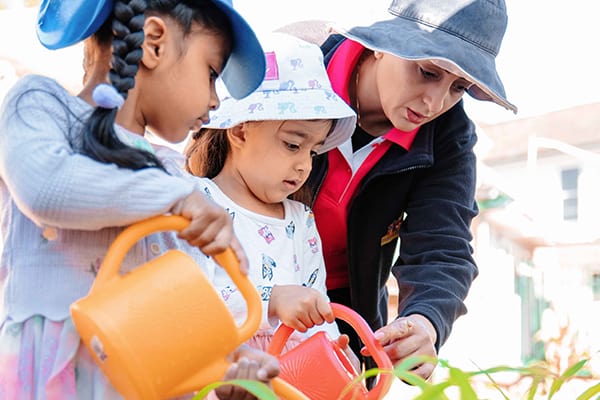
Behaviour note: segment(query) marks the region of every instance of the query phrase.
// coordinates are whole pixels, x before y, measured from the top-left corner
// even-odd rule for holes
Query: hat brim
[[[70,46],[87,38],[97,31],[111,13],[113,6],[113,0],[42,0],[39,10],[36,31],[39,40],[46,48],[54,50]],[[253,30],[241,15],[227,2],[219,0],[213,0],[214,4],[225,13],[231,24],[233,36],[233,47],[222,74],[222,78],[234,98],[243,98],[257,88],[263,80],[266,67],[263,50]]]
[[[518,108],[506,99],[504,87],[496,71],[495,58],[492,54],[486,52],[472,43],[438,29],[434,29],[414,21],[401,17],[390,18],[388,13],[386,18],[378,21],[369,26],[357,26],[350,28],[334,26],[334,30],[346,37],[359,43],[369,49],[386,53],[408,60],[439,60],[449,66],[454,66],[452,72],[473,82],[474,86],[469,89],[469,94],[480,100],[492,101],[516,113]]]
[[[296,94],[300,100],[291,102],[287,99],[280,101],[264,101],[266,96],[278,96],[277,91],[264,92],[257,91],[240,100],[235,100],[230,97],[222,99],[217,113],[211,116],[211,121],[202,128],[227,129],[248,121],[297,120],[330,119],[337,120],[334,128],[329,134],[317,153],[323,153],[338,146],[350,138],[355,129],[356,121],[356,114],[345,102],[331,91],[319,89],[311,89],[309,90],[298,90]],[[228,119],[220,120],[218,115],[226,115]]]
[[[232,51],[222,72],[221,77],[229,92],[234,98],[239,99],[243,98],[250,94],[260,85],[264,78],[266,69],[266,63],[263,50],[255,33],[243,17],[228,4],[218,0],[213,0],[216,5],[227,15],[230,21],[233,33],[233,46]]]
[[[66,1],[56,0],[42,0],[39,9],[37,17],[36,33],[38,38],[42,45],[49,49],[54,50],[67,47],[79,42],[90,36],[99,29],[111,12],[113,7],[113,0],[100,0],[96,1],[82,0],[70,0]]]

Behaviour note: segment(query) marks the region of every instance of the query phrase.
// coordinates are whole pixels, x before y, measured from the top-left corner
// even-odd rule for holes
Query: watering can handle
[[[124,229],[111,245],[108,250],[92,287],[90,293],[99,288],[117,276],[122,263],[128,251],[142,238],[156,232],[173,230],[180,231],[189,226],[190,221],[182,216],[170,215],[162,215],[138,222]],[[256,289],[249,279],[240,272],[239,262],[232,249],[228,248],[222,253],[213,256],[213,258],[220,266],[224,268],[240,291],[246,301],[248,308],[248,317],[239,328],[239,334],[241,342],[245,342],[251,338],[260,324],[262,310],[260,297]]]
[[[367,399],[371,400],[380,399],[388,392],[392,382],[393,375],[391,372],[393,365],[380,343],[375,339],[371,329],[363,318],[353,310],[343,305],[335,303],[330,303],[332,309],[336,318],[340,318],[352,326],[352,328],[356,331],[375,361],[379,369],[385,372],[379,375],[378,383],[368,392]],[[276,331],[268,348],[268,352],[273,355],[278,356],[281,352],[290,335],[294,332],[293,328],[282,324]]]

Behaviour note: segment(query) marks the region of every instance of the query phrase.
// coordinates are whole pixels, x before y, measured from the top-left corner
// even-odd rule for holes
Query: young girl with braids
[[[94,63],[88,65],[85,88],[75,97],[51,78],[31,75],[23,78],[8,93],[0,111],[0,284],[4,294],[0,320],[0,399],[120,399],[82,344],[69,316],[69,305],[88,293],[105,252],[124,227],[139,220],[167,213],[182,215],[192,222],[181,233],[167,232],[147,236],[129,251],[120,270],[128,271],[171,248],[184,248],[199,260],[219,252],[231,245],[246,270],[246,256],[233,234],[231,222],[225,211],[205,197],[192,178],[183,174],[143,136],[146,129],[170,142],[179,142],[208,119],[208,111],[218,106],[214,82],[220,74],[235,97],[243,97],[256,88],[265,74],[264,54],[252,30],[226,0],[114,0],[50,0],[41,2],[37,36],[47,48],[60,48],[87,39]],[[277,359],[244,347],[231,354],[233,363],[226,377],[255,378],[266,381],[278,373]],[[247,392],[236,389],[222,393],[222,398],[246,398]]]

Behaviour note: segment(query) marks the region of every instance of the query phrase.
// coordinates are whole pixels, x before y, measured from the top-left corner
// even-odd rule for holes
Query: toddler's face
[[[310,174],[312,167],[312,159],[323,143],[332,126],[332,120],[288,120],[286,121],[268,121],[245,124],[245,142],[240,154],[238,168],[252,194],[264,203],[278,203],[300,189]]]

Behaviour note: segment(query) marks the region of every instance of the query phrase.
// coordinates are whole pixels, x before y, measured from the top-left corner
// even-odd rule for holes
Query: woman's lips
[[[407,118],[411,123],[419,125],[422,124],[425,119],[423,115],[416,112],[408,108],[407,111]]]

